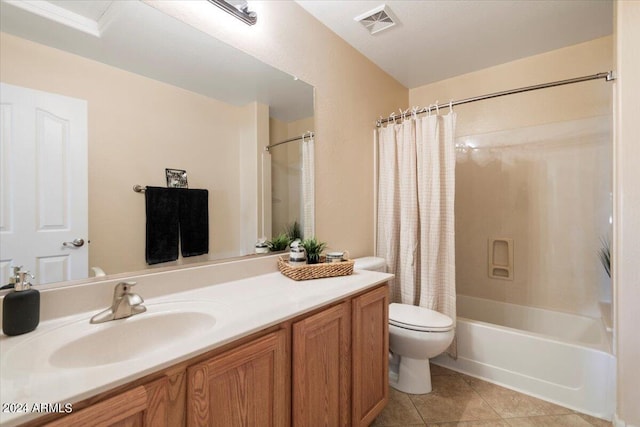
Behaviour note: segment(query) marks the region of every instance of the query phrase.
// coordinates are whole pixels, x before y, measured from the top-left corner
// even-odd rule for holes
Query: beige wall
[[[241,135],[257,134],[260,106],[253,108],[254,115],[247,114],[246,108],[239,108],[175,87],[74,55],[31,42],[3,33],[1,39],[0,75],[3,82],[88,100],[89,166],[89,216],[90,266],[99,266],[109,273],[140,270],[146,267],[144,259],[145,235],[145,209],[144,196],[132,191],[133,184],[165,186],[164,168],[187,169],[190,188],[209,188],[210,230],[210,255],[220,257],[240,254],[240,238],[244,225],[238,213],[242,204],[252,204],[248,209],[255,219],[256,199],[245,200],[240,197],[240,171],[247,169],[241,166],[240,145]]]
[[[609,71],[613,66],[612,36],[591,41],[481,70],[420,87],[411,89],[409,104],[425,106],[439,99],[440,103],[546,82]],[[554,122],[561,122],[573,119],[611,114],[611,86],[598,80],[502,97],[455,107],[458,117],[456,136],[478,134]]]
[[[611,214],[611,84],[601,80],[509,96],[455,107],[457,118],[457,144],[470,144],[481,149],[464,152],[458,150],[456,176],[456,227],[457,291],[462,294],[599,317],[598,301],[611,299],[610,284],[597,256],[601,236],[609,235],[609,218]],[[457,99],[550,81],[591,74],[612,69],[612,37],[603,38],[504,64],[410,90],[410,105],[424,106],[439,100]],[[513,238],[514,250],[514,280],[493,279],[488,276],[488,238]]]
[[[282,232],[284,226],[288,221],[288,200],[289,184],[287,169],[289,163],[288,152],[288,143],[287,146],[279,146],[270,151],[271,179],[272,213],[271,211],[271,234],[265,237],[269,239],[278,235]],[[276,143],[289,138],[287,123],[270,117],[269,125],[270,139],[270,143]]]
[[[640,322],[640,123],[640,1],[616,1],[616,69],[619,77],[616,83],[616,137],[614,149],[616,190],[615,195],[615,205],[614,280],[616,292],[617,364],[617,417],[629,426],[640,427],[640,341],[638,328]]]
[[[316,179],[316,236],[336,248],[349,249],[351,257],[373,254],[373,149],[372,138],[375,120],[380,114],[408,105],[408,93],[406,89],[292,1],[251,1],[251,8],[258,13],[258,24],[250,27],[203,2],[159,1],[150,0],[146,2],[176,16],[227,43],[240,49],[277,68],[296,76],[315,87]]]
[[[243,107],[243,116],[247,118],[240,134],[240,149],[238,163],[238,171],[240,178],[240,208],[237,216],[240,222],[240,246],[241,254],[249,254],[254,253],[256,240],[263,235],[262,224],[263,178],[268,182],[271,178],[263,176],[262,165],[262,155],[265,148],[269,143],[269,105],[253,102]]]
[[[271,150],[272,190],[273,203],[272,208],[272,231],[273,237],[283,232],[286,226],[296,221],[301,224],[300,203],[301,153],[301,142],[297,141],[277,146]],[[291,138],[298,137],[308,131],[313,131],[315,120],[311,117],[287,123],[273,118],[270,119],[270,143],[274,144]]]

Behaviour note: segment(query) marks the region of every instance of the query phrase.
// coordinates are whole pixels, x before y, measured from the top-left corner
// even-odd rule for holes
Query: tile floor
[[[533,426],[556,427],[610,427],[612,423],[583,414],[462,374],[431,364],[433,392],[425,395],[413,395],[400,392],[390,387],[390,402],[370,427],[416,427],[420,426],[463,427],[529,427]]]

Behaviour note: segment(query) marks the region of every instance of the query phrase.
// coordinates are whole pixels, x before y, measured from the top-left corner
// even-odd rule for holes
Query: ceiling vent
[[[383,4],[373,9],[354,18],[354,20],[361,23],[372,35],[397,25],[398,20],[387,5]]]

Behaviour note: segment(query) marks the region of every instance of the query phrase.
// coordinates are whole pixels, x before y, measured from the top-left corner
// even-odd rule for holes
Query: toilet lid
[[[392,325],[416,331],[437,332],[445,332],[453,329],[453,320],[449,317],[436,311],[421,307],[405,304],[393,303],[389,305],[389,323]]]

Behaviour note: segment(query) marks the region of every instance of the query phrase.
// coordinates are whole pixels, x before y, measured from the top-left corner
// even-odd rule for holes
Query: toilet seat
[[[398,327],[415,331],[426,332],[446,332],[453,329],[453,320],[449,317],[439,312],[422,307],[405,304],[393,303],[389,305],[389,323]]]

